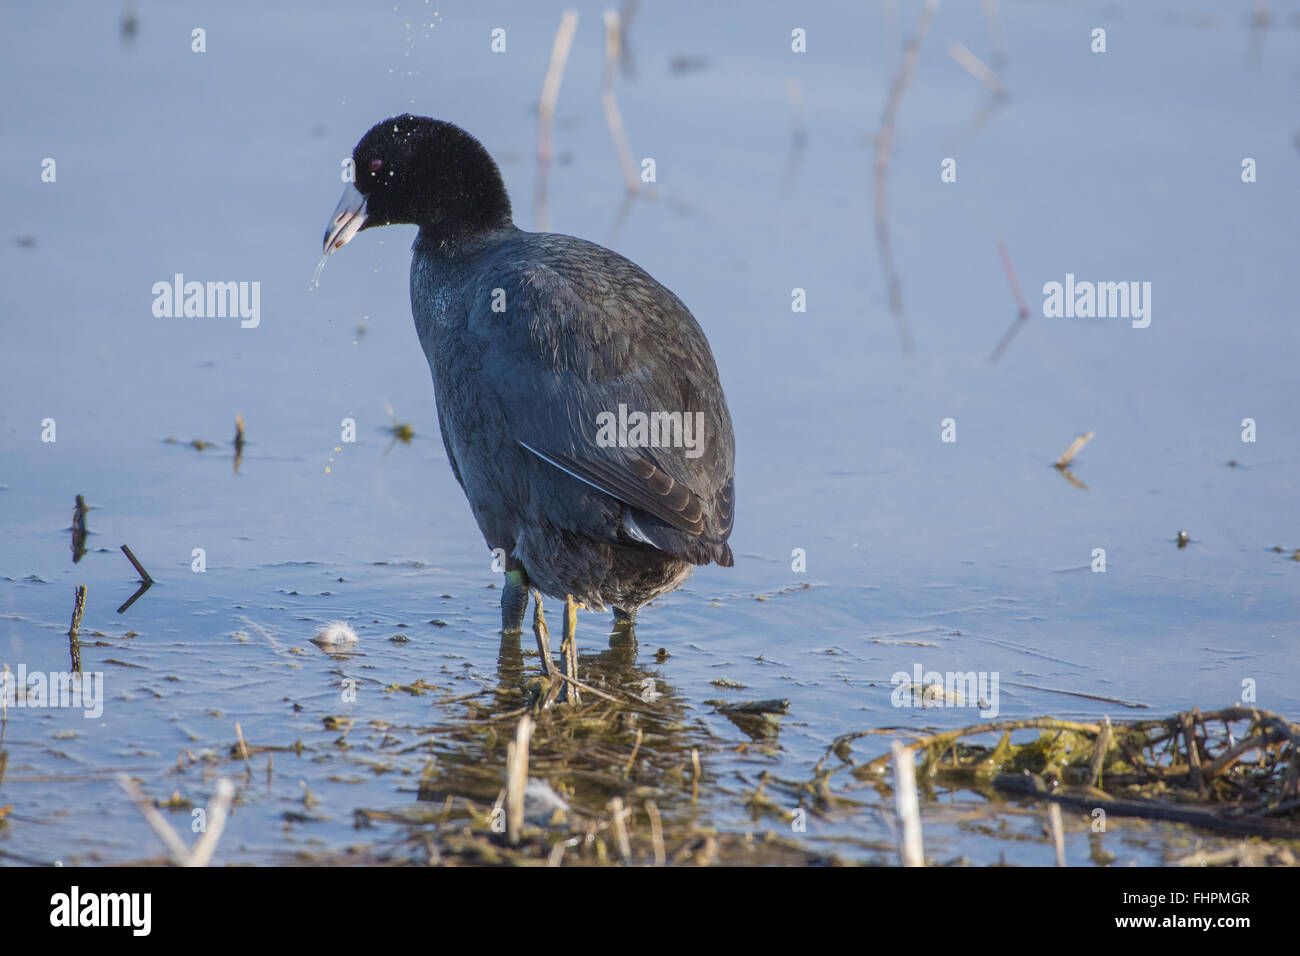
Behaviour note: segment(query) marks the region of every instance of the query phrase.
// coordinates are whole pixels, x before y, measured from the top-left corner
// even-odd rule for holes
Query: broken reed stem
[[[539,126],[538,155],[541,162],[549,163],[552,157],[552,127],[555,108],[573,37],[579,17],[578,11],[571,9],[564,12],[554,40],[552,51],[539,102]]]
[[[893,65],[897,58],[898,50],[896,36],[899,26],[897,0],[882,0],[881,8],[882,18],[883,60],[886,70],[893,69]]]
[[[562,671],[557,670],[554,675],[563,681],[581,690],[592,694],[613,703],[621,703],[618,698],[597,689],[585,683],[570,677]],[[580,699],[574,703],[581,703]]]
[[[74,608],[68,635],[72,672],[81,673],[81,667],[79,637],[79,631],[85,607],[87,590],[85,586],[78,583],[74,585]]]
[[[621,34],[620,17],[617,11],[611,9],[604,11],[605,35],[605,56],[601,98],[606,121],[622,168],[628,193],[637,193],[641,185],[636,166],[617,103],[614,87],[615,77],[615,68],[620,56]]]
[[[1091,785],[1100,788],[1101,784],[1101,776],[1105,757],[1109,749],[1112,732],[1109,716],[1107,715],[1104,720],[1091,767],[1089,778]]]
[[[1300,749],[1292,742],[1291,755],[1283,787],[1283,795],[1300,795]]]
[[[251,780],[252,772],[250,753],[247,743],[243,734],[240,723],[236,722],[235,726],[239,748],[239,753],[246,765],[246,772],[247,778]]]
[[[153,579],[136,558],[127,545],[123,543],[121,550],[128,559],[140,576],[142,583],[151,585],[155,583]]]
[[[553,125],[556,102],[579,16],[578,11],[570,9],[564,12],[554,40],[551,56],[538,104],[538,168],[535,201],[538,231],[545,231],[550,227],[547,207],[547,174],[553,152]]]
[[[511,845],[517,845],[521,839],[524,819],[525,794],[528,776],[529,746],[534,727],[532,717],[524,715],[517,726],[515,740],[507,744],[507,771],[506,792],[507,838]]]
[[[1077,437],[1074,440],[1058,460],[1054,463],[1054,467],[1062,471],[1066,469],[1077,454],[1091,441],[1095,434],[1095,431],[1090,431],[1085,434]]]
[[[87,591],[86,587],[78,583],[74,587],[74,609],[70,626],[69,635],[73,640],[77,639],[84,611]]]
[[[665,865],[666,858],[661,815],[654,801],[648,799],[645,803],[645,807],[650,823],[655,866],[661,867]]]
[[[1007,42],[998,17],[998,0],[983,0],[981,5],[988,22],[990,44],[992,51],[991,57],[995,68],[1000,69],[1005,63],[1007,59]]]
[[[1055,850],[1056,867],[1066,867],[1062,813],[1058,803],[1052,802],[1049,807],[1049,819]]]
[[[242,412],[237,412],[236,419],[236,432],[233,444],[235,452],[233,463],[233,470],[237,474],[242,460],[242,454],[245,443],[244,426],[244,422]]]
[[[630,843],[625,823],[625,816],[629,811],[625,809],[622,799],[618,797],[614,797],[609,801],[608,808],[611,814],[617,848],[623,862],[628,864],[632,862]]]
[[[911,355],[915,351],[912,335],[903,307],[900,281],[893,256],[888,219],[886,188],[889,162],[901,101],[916,67],[920,46],[938,6],[938,0],[926,0],[919,17],[914,33],[905,47],[903,61],[892,84],[876,141],[874,173],[875,227],[885,281],[889,291],[890,308],[895,316],[904,355]]]
[[[643,729],[638,726],[635,742],[630,756],[625,766],[623,774],[625,778],[629,776],[633,767],[643,739]]]
[[[90,508],[86,503],[83,495],[79,494],[75,496],[74,519],[74,530],[83,535],[87,533],[86,519],[87,513]]]
[[[234,785],[230,779],[223,777],[217,781],[215,794],[207,809],[206,820],[206,828],[197,841],[185,865],[192,867],[206,867],[210,862],[218,842],[226,824],[235,793]]]
[[[167,819],[161,815],[152,801],[144,796],[132,780],[124,774],[117,774],[116,779],[146,821],[165,845],[170,856],[177,865],[185,867],[206,867],[210,862],[227,820],[236,790],[229,778],[219,778],[214,796],[206,810],[205,828],[192,850],[188,848]]]
[[[698,749],[692,747],[691,756],[693,770],[692,779],[692,803],[697,802],[699,797],[699,784],[701,773],[701,764]]]
[[[1206,788],[1202,774],[1200,758],[1192,715],[1185,713],[1179,715],[1179,721],[1186,747],[1192,783],[1202,798],[1206,796]]]
[[[162,841],[172,859],[177,865],[184,866],[188,865],[191,853],[171,825],[159,812],[152,802],[144,796],[132,780],[124,774],[118,773],[116,777],[118,783],[126,793],[150,827]]]
[[[550,867],[558,867],[561,865],[567,845],[567,841],[560,841],[554,845],[548,857],[547,864]]]
[[[904,867],[919,867],[924,865],[921,825],[916,785],[914,753],[897,740],[891,743],[891,754],[894,768],[896,809],[901,828],[899,848],[901,862]]]
[[[999,253],[1003,267],[1017,304],[1017,317],[1011,326],[998,343],[990,357],[990,362],[996,362],[1001,356],[1020,329],[1030,317],[1029,309],[1020,287],[1005,241],[999,238],[998,245]]]
[[[985,86],[993,96],[1000,99],[1006,96],[1006,89],[994,70],[985,64],[979,58],[960,42],[952,41],[948,47],[949,55],[961,66],[977,80]]]
[[[807,129],[804,114],[801,84],[798,77],[791,76],[787,78],[786,89],[787,99],[791,109],[792,125],[792,145],[797,148],[806,144],[807,138]]]

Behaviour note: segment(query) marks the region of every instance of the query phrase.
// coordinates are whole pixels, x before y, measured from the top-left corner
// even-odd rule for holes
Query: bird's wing
[[[476,331],[502,359],[494,389],[517,442],[542,460],[699,542],[709,559],[730,564],[731,554],[725,543],[734,523],[734,440],[731,422],[708,341],[685,305],[634,264],[599,246],[581,242],[581,264],[570,255],[577,241],[566,238],[569,245],[539,262],[535,249],[528,259],[494,269],[479,288],[478,302],[485,303],[499,288],[504,294],[504,311],[475,310]],[[609,441],[611,419],[618,419],[621,408],[629,412],[690,415],[699,428],[696,447],[631,447]],[[674,540],[650,520],[634,528],[666,551],[677,552]]]

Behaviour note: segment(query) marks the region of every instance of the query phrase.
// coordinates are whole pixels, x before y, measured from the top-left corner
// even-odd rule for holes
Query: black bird
[[[612,605],[617,620],[632,622],[639,607],[685,582],[693,565],[734,563],[728,540],[734,522],[734,436],[714,358],[700,326],[684,304],[637,265],[604,247],[569,236],[521,231],[512,222],[511,203],[496,163],[476,139],[452,123],[406,114],[377,123],[360,141],[353,152],[355,183],[347,186],[323,238],[326,257],[364,229],[391,224],[418,225],[409,282],[417,334],[431,368],[442,436],[450,463],[490,549],[504,551],[506,580],[501,602],[503,631],[521,630],[531,588],[569,601],[566,623],[573,621],[573,600],[599,610]]]

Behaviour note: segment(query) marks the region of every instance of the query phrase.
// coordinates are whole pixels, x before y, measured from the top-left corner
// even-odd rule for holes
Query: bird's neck
[[[437,223],[421,225],[413,248],[433,258],[446,259],[457,258],[466,252],[498,240],[503,236],[519,231],[507,214],[503,221],[471,222],[454,219],[446,219]]]

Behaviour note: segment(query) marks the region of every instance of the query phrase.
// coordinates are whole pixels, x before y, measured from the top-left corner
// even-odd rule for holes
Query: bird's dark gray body
[[[341,248],[363,229],[398,223],[419,225],[411,272],[411,303],[417,331],[433,375],[442,436],[451,465],[490,548],[505,553],[502,629],[519,630],[532,588],[631,618],[640,606],[683,583],[694,564],[733,564],[728,540],[734,521],[734,439],[728,410],[708,341],[686,306],[642,269],[608,249],[577,238],[517,230],[499,168],[479,142],[452,123],[404,114],[375,125],[353,149],[354,182],[347,185],[324,236],[325,255]],[[566,604],[570,679],[577,665],[569,600]],[[539,648],[551,664],[540,627]]]
[[[465,243],[443,244],[422,232],[415,245],[411,274],[411,302],[418,335],[432,372],[443,440],[452,467],[489,547],[507,554],[507,570],[519,569],[545,594],[573,597],[596,609],[610,604],[626,614],[684,582],[694,564],[733,562],[727,540],[734,517],[734,442],[732,426],[709,346],[699,326],[681,301],[632,262],[598,245],[567,236],[523,232],[510,225]],[[694,458],[685,447],[622,447],[598,442],[602,413],[617,417],[620,405],[635,412],[689,415],[703,426]]]

